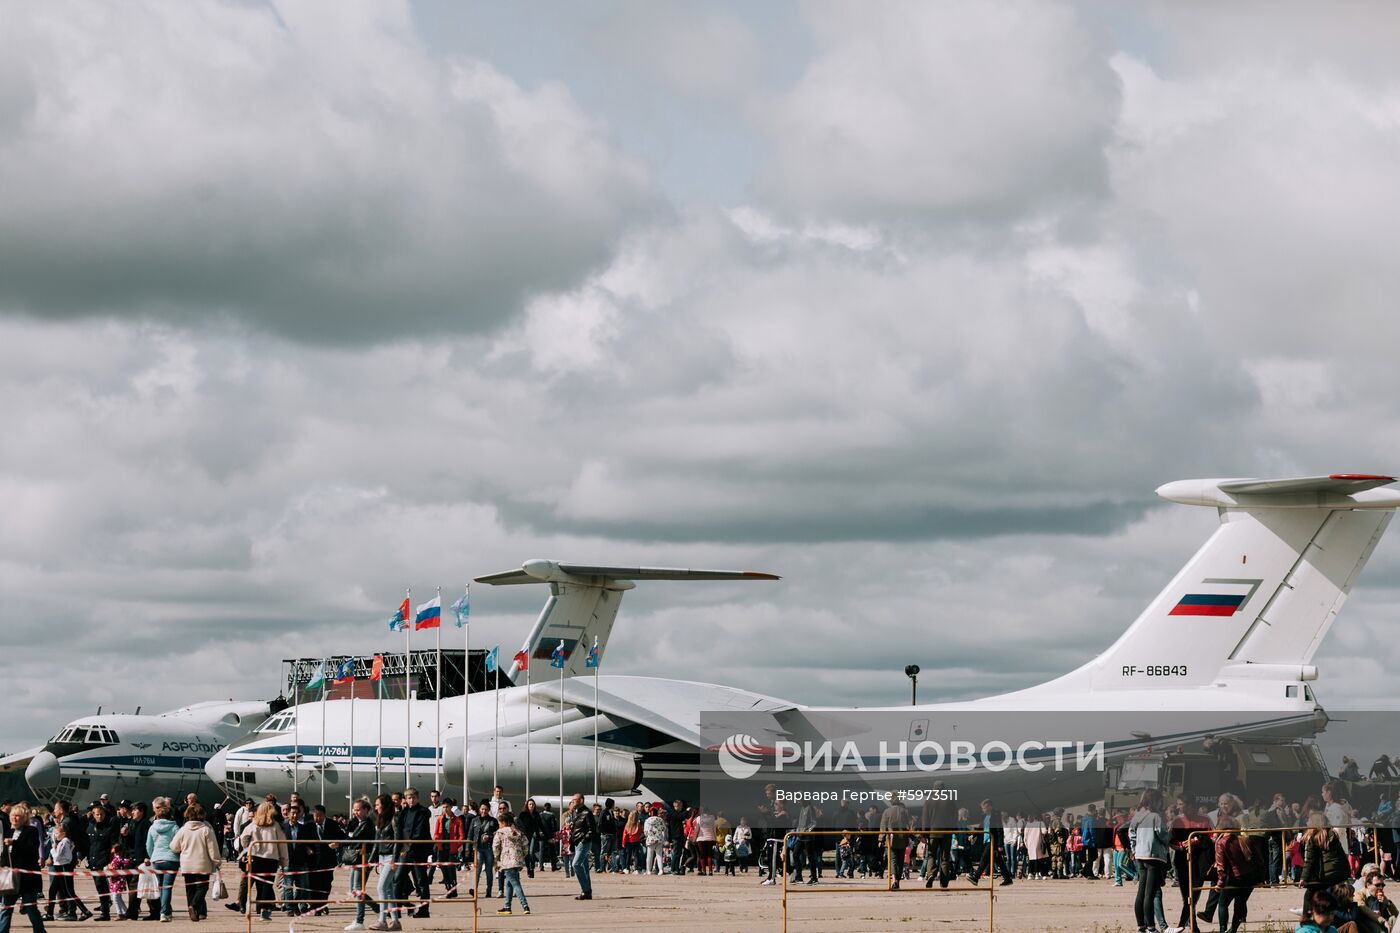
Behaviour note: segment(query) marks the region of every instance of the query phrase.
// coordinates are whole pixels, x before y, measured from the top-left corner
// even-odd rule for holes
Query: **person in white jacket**
[[[170,851],[179,856],[181,873],[184,879],[189,919],[196,922],[207,918],[207,897],[211,875],[220,871],[221,853],[212,829],[205,820],[205,810],[196,801],[185,810],[185,822],[176,833],[170,844]]]

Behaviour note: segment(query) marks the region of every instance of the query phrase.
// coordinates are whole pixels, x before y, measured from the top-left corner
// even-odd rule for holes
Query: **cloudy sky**
[[[281,657],[397,649],[381,622],[407,585],[419,594],[535,558],[765,569],[785,576],[780,585],[651,585],[628,595],[608,657],[611,671],[719,681],[812,703],[888,703],[908,696],[903,664],[921,663],[923,698],[963,698],[1027,685],[1078,665],[1109,644],[1215,526],[1212,511],[1160,504],[1151,490],[1172,478],[1399,470],[1400,76],[1395,5],[964,3],[307,3],[185,1],[164,3],[0,3],[0,43],[0,624],[8,715],[0,720],[0,749],[20,749],[81,712],[272,695]],[[1392,694],[1400,543],[1386,538],[1321,654],[1321,699],[1333,706],[1373,702]],[[476,589],[476,643],[521,639],[544,593]]]

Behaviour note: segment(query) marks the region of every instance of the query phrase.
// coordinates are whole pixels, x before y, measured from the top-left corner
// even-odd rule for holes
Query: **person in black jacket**
[[[597,821],[590,809],[584,802],[583,794],[575,794],[571,799],[569,809],[565,815],[567,826],[569,830],[569,842],[574,851],[572,862],[575,877],[580,885],[581,893],[574,898],[580,900],[592,900],[592,890],[588,867],[589,857],[598,835]]]
[[[100,872],[110,863],[112,847],[117,844],[118,828],[109,815],[108,809],[100,803],[92,807],[87,825],[87,860],[89,868],[94,872],[93,880],[99,899],[99,914],[97,919],[101,921],[111,921],[111,907],[112,901],[108,878]]]
[[[431,812],[420,803],[417,790],[411,787],[404,790],[403,805],[397,816],[400,840],[418,840],[431,841]],[[397,858],[403,862],[410,863],[412,883],[415,894],[422,903],[410,916],[417,918],[429,918],[430,894],[426,864],[431,846],[402,844]],[[400,889],[405,886],[401,881]]]
[[[4,894],[0,901],[0,933],[9,933],[12,918],[18,901],[20,911],[27,915],[35,933],[44,933],[46,927],[36,902],[43,893],[43,877],[40,871],[40,841],[38,832],[31,824],[32,813],[27,805],[20,803],[11,808],[9,815],[9,830],[3,839],[4,864],[16,870],[16,891]]]
[[[559,871],[559,845],[556,837],[560,829],[558,815],[553,809],[551,804],[547,802],[543,806],[540,815],[540,831],[544,842],[541,848],[541,862],[548,860],[551,864],[551,871]]]
[[[541,861],[542,850],[544,839],[543,822],[534,798],[528,798],[520,814],[516,819],[516,828],[529,839],[526,864],[528,876],[533,879],[536,865]]]
[[[613,854],[619,847],[622,825],[618,820],[614,812],[614,801],[610,797],[603,806],[594,806],[594,813],[598,826],[599,844],[595,844],[595,860],[592,868],[597,872],[606,872],[612,859]]]
[[[376,826],[370,815],[370,804],[361,798],[352,805],[352,815],[346,829],[346,842],[340,846],[340,864],[352,866],[350,886],[356,897],[356,917],[354,923],[363,926],[367,908],[377,912],[377,906],[367,890],[367,885],[372,875],[373,865],[377,863],[374,843]]]
[[[312,870],[315,866],[316,850],[321,847],[314,844],[320,837],[315,823],[302,812],[300,804],[289,804],[284,829],[290,841],[288,848],[288,864],[286,873],[290,878],[293,888],[293,895],[286,907],[293,917],[314,909],[310,902],[315,898]]]
[[[969,877],[971,884],[976,885],[982,874],[994,871],[999,860],[1001,862],[1003,886],[1012,884],[1012,868],[1005,860],[1003,816],[1000,811],[996,810],[990,798],[981,801],[982,817],[980,827],[984,846],[980,862]]]
[[[336,821],[327,818],[326,810],[323,805],[315,805],[312,812],[314,827],[324,844],[313,846],[313,873],[309,876],[313,900],[317,902],[313,910],[313,915],[318,916],[328,915],[330,911],[329,901],[334,882],[333,874],[338,860],[338,845],[348,837],[345,831]]]
[[[145,802],[137,801],[130,806],[130,815],[123,828],[124,832],[122,839],[123,853],[133,866],[139,866],[148,860],[147,839],[151,823]],[[128,893],[125,920],[138,920],[140,912],[140,900],[135,893],[135,884],[131,883],[128,887]],[[153,906],[147,919],[158,919],[158,906]]]
[[[494,867],[493,841],[495,833],[499,827],[498,821],[490,815],[490,807],[488,802],[484,800],[478,806],[477,815],[469,820],[465,833],[468,844],[475,849],[473,892],[480,883],[482,872],[486,877],[486,898],[490,897],[495,876]]]

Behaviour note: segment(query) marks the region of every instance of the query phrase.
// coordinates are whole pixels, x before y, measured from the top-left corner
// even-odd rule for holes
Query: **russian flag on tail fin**
[[[1201,581],[1200,587],[1182,596],[1168,614],[1174,616],[1192,616],[1229,617],[1240,611],[1244,605],[1264,581],[1260,579],[1208,578]]]
[[[1230,616],[1237,612],[1244,600],[1244,596],[1230,596],[1210,594],[1188,594],[1182,598],[1169,614],[1177,616]]]

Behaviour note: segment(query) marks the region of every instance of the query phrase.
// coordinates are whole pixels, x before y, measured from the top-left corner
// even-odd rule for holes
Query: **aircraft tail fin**
[[[550,584],[550,596],[522,648],[533,661],[550,662],[559,645],[563,644],[564,663],[563,676],[572,677],[586,673],[588,656],[596,638],[600,660],[619,608],[622,595],[640,580],[694,581],[699,580],[779,580],[777,575],[751,571],[699,570],[677,568],[615,567],[536,560],[526,561],[519,569],[477,577],[476,582],[498,585]],[[513,661],[508,674],[513,679],[521,667]]]
[[[1157,494],[1174,502],[1217,507],[1221,524],[1210,538],[1112,646],[1092,662],[1065,678],[1090,677],[1093,690],[1192,687],[1239,679],[1300,681],[1316,678],[1310,662],[1400,503],[1400,491],[1382,488],[1395,478],[1370,474],[1334,474],[1329,476],[1279,480],[1232,479],[1180,481],[1161,486]]]

